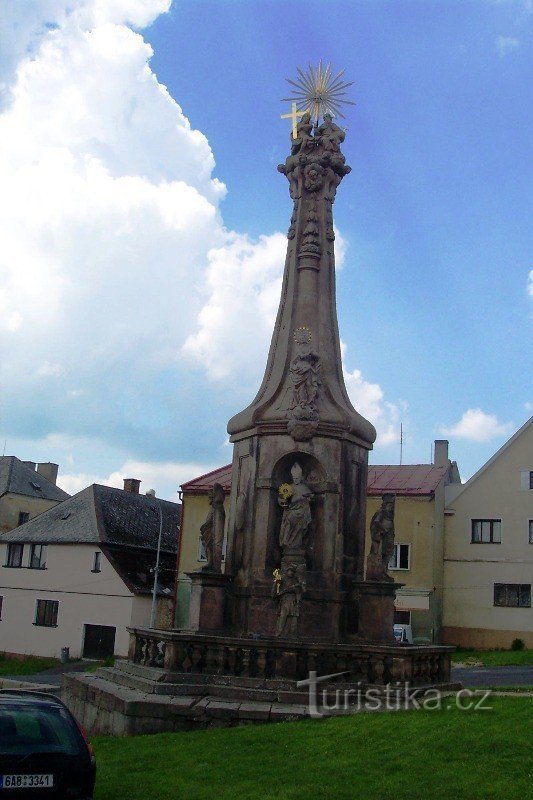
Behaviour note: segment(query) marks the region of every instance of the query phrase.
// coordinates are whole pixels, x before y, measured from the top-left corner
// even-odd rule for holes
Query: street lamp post
[[[154,630],[155,626],[157,596],[158,578],[160,570],[160,554],[162,538],[163,522],[162,505],[158,498],[156,501],[159,512],[159,531],[157,548],[156,561],[154,572],[150,621],[149,628]]]

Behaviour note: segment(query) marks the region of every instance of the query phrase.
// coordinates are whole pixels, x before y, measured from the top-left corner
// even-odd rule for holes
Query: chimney
[[[23,463],[27,466],[32,470],[35,471],[37,464],[36,466],[36,462],[30,461],[24,461],[21,463]]]
[[[50,482],[56,485],[58,472],[58,464],[50,462],[40,463],[37,466],[37,472]]]
[[[134,494],[139,494],[141,480],[132,478],[124,478],[124,491]]]
[[[435,466],[440,467],[448,466],[449,462],[448,450],[449,444],[448,440],[435,440],[434,447],[434,462]]]

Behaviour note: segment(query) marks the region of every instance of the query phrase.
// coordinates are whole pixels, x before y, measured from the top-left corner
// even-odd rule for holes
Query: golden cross
[[[297,127],[298,117],[302,117],[307,111],[297,111],[297,104],[293,101],[291,113],[287,114],[281,115],[282,120],[286,118],[292,120],[292,138],[295,139],[297,138]]]

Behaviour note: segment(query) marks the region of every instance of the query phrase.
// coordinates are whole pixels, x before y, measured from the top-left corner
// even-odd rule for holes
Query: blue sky
[[[9,452],[26,459],[59,461],[70,491],[94,479],[115,483],[128,469],[169,498],[179,483],[232,457],[224,438],[227,419],[249,402],[261,379],[277,297],[290,209],[286,181],[275,170],[287,153],[286,83],[297,67],[321,59],[345,70],[357,105],[349,110],[344,151],[353,170],[338,192],[334,214],[346,252],[338,276],[338,310],[348,388],[356,405],[373,416],[380,434],[371,462],[396,463],[400,420],[405,428],[404,461],[428,462],[432,439],[447,437],[462,474],[470,476],[532,413],[530,338],[533,307],[531,101],[533,5],[528,2],[361,2],[179,1],[165,12],[169,0],[109,1],[102,10],[96,0],[44,1],[13,11],[1,77],[0,136],[14,198],[0,206],[0,221],[12,240],[4,260],[7,318],[6,351],[14,355],[4,378],[2,433]],[[40,122],[21,144],[19,132],[29,115]],[[28,201],[42,198],[29,222]],[[13,278],[13,261],[23,265],[22,277]]]

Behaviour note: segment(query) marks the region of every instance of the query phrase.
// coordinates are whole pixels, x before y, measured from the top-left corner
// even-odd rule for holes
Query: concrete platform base
[[[118,662],[114,668],[103,668],[94,673],[63,676],[62,698],[81,723],[91,734],[110,735],[130,735],[215,727],[229,727],[244,724],[301,720],[311,716],[351,714],[361,712],[386,710],[385,687],[381,688],[381,703],[376,702],[380,689],[373,685],[372,701],[364,699],[364,686],[358,699],[352,684],[337,683],[319,687],[321,698],[323,688],[330,689],[330,697],[335,698],[338,691],[341,699],[339,708],[325,712],[320,704],[314,713],[310,707],[308,690],[288,681],[259,681],[245,677],[229,686],[224,676],[205,676],[197,674],[172,675],[161,669],[140,666],[126,661]],[[413,704],[400,686],[398,690],[402,700],[397,709],[408,708]],[[439,685],[439,691],[445,693],[459,689],[461,684]],[[416,690],[418,697],[423,696],[431,687],[419,686]],[[350,689],[349,703],[345,708],[343,691]]]

